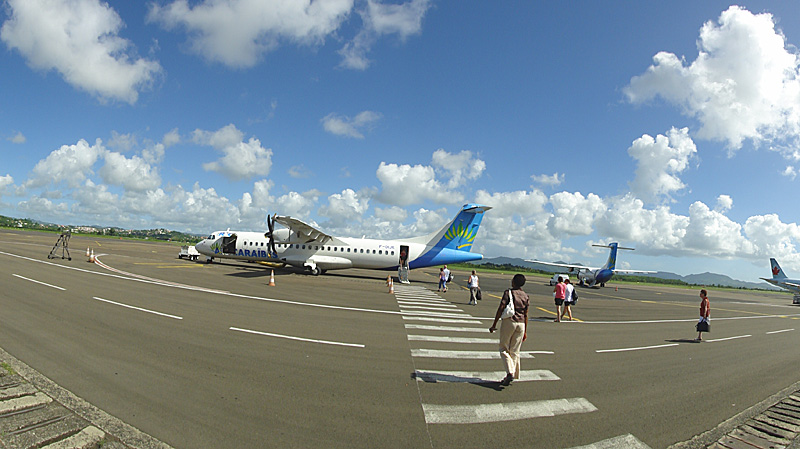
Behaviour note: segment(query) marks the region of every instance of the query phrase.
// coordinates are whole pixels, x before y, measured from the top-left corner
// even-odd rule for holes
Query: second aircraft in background
[[[610,249],[609,257],[605,265],[599,268],[588,267],[586,266],[561,263],[545,262],[534,260],[526,260],[530,262],[550,266],[566,268],[568,273],[576,273],[580,284],[585,286],[592,287],[596,285],[605,286],[605,283],[609,281],[615,273],[628,274],[644,274],[655,273],[655,271],[633,270],[620,270],[615,268],[618,249],[627,250],[633,250],[633,248],[619,247],[617,242],[613,242],[608,245],[591,245],[597,247],[602,247]]]

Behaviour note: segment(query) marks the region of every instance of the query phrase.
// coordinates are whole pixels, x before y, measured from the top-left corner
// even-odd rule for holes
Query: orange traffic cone
[[[88,258],[90,255],[90,250],[88,246],[86,252],[86,257]]]
[[[618,287],[615,287],[615,292],[618,291]]]
[[[274,270],[271,270],[271,273],[269,283],[268,285],[270,286],[274,286],[276,285],[275,283],[274,274]]]
[[[390,277],[389,279],[389,292],[390,294],[394,294],[393,280]]]
[[[91,263],[95,263],[95,256],[93,251],[92,249],[89,258],[89,262]]]

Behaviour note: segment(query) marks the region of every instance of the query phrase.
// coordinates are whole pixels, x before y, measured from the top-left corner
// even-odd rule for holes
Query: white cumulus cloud
[[[629,183],[632,193],[646,201],[653,201],[662,196],[668,196],[672,193],[682,189],[686,186],[677,175],[687,168],[689,160],[697,151],[696,146],[688,134],[688,128],[678,129],[673,128],[665,135],[659,135],[655,138],[645,134],[634,142],[628,150],[629,155],[637,161],[637,166],[634,180]]]
[[[224,154],[222,158],[216,161],[203,164],[204,170],[217,172],[234,181],[248,179],[258,176],[265,176],[269,174],[272,164],[272,150],[263,148],[260,141],[252,136],[247,142],[243,142],[244,134],[231,124],[213,132],[198,130],[193,131],[193,139],[195,143],[211,146]]]
[[[360,139],[364,139],[363,131],[371,128],[375,122],[381,118],[381,114],[371,111],[362,111],[353,118],[332,113],[324,117],[321,121],[325,130],[330,133],[337,135]]]
[[[800,136],[800,62],[796,53],[787,43],[784,34],[777,29],[772,15],[768,13],[754,14],[738,6],[731,6],[721,14],[716,23],[709,21],[702,26],[697,44],[699,52],[697,59],[690,63],[672,53],[660,52],[653,57],[654,62],[643,75],[633,77],[624,91],[630,102],[639,103],[650,100],[658,96],[682,109],[683,113],[700,121],[701,127],[697,136],[704,139],[725,141],[732,152],[741,147],[744,139],[750,139],[757,145],[765,141],[787,142],[791,147],[797,147]]]
[[[56,70],[70,84],[103,100],[119,100],[133,104],[137,101],[139,91],[149,87],[162,69],[158,62],[138,57],[131,49],[131,43],[118,35],[124,25],[118,14],[106,3],[98,0],[6,0],[11,16],[0,29],[0,38],[9,48],[17,50],[32,68],[45,71]]]
[[[241,0],[215,1],[207,0],[191,5],[186,0],[177,0],[163,6],[152,3],[148,15],[148,21],[159,23],[167,29],[184,28],[188,33],[191,50],[210,61],[219,62],[231,67],[245,68],[255,66],[263,55],[275,49],[284,41],[304,45],[318,45],[337,30],[348,17],[353,7],[353,0],[282,1],[276,0]]]

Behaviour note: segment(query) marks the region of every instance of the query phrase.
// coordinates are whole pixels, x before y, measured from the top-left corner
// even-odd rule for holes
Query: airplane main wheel
[[[310,273],[315,276],[317,276],[321,274],[323,272],[317,267],[315,267],[310,269]]]

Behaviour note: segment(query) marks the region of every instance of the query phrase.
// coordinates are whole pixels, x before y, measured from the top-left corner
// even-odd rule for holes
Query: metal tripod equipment
[[[71,255],[70,257],[68,246],[71,235],[71,230],[67,230],[62,232],[58,240],[52,249],[48,256],[48,259],[58,258],[59,247],[61,251],[61,259],[66,259],[71,261]]]

